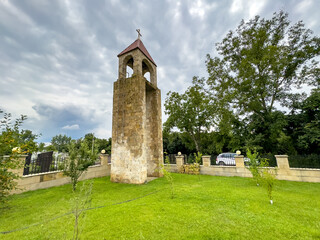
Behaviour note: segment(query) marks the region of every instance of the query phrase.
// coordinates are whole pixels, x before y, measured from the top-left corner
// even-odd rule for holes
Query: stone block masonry
[[[114,83],[113,120],[112,137],[113,141],[112,146],[112,166],[111,181],[118,182],[139,184],[144,183],[147,179],[147,149],[141,146],[146,142],[147,137],[144,132],[146,126],[146,96],[145,79],[140,76],[134,76],[130,78],[120,79]]]
[[[138,39],[118,55],[119,59],[119,79],[114,83],[112,128],[111,181],[116,182],[136,184],[141,184],[146,182],[148,177],[156,177],[160,176],[160,166],[163,162],[162,132],[161,109],[161,91],[157,88],[156,69],[156,65],[140,39]],[[126,68],[130,66],[133,70],[133,76],[127,76]],[[150,73],[150,83],[143,75],[148,72]]]

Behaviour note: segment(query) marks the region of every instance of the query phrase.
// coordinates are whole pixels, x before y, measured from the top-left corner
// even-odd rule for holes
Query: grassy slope
[[[171,199],[168,184],[164,179],[158,179],[144,185],[132,185],[111,183],[108,178],[102,178],[94,179],[92,207],[107,205],[106,207],[88,211],[83,221],[81,239],[315,239],[320,238],[320,183],[309,183],[277,181],[274,193],[274,204],[270,206],[265,189],[256,186],[251,179],[234,177],[224,177],[202,176],[199,181],[197,176],[174,174],[176,198]],[[23,227],[35,223],[58,216],[70,211],[71,185],[65,185],[60,187],[34,191],[12,196],[10,200],[11,208],[1,213],[0,218],[0,232]],[[73,223],[73,215],[68,215],[52,221],[20,231],[4,235],[0,234],[0,239],[72,239]],[[154,194],[126,203],[111,206],[111,204],[145,195],[157,190],[161,190]]]

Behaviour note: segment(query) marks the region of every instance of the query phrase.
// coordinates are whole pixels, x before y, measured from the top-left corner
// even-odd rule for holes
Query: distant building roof
[[[117,55],[118,57],[133,50],[137,48],[141,50],[141,51],[151,62],[157,66],[156,64],[149,53],[145,47],[143,43],[140,39],[135,40],[130,46],[127,47],[127,48]]]

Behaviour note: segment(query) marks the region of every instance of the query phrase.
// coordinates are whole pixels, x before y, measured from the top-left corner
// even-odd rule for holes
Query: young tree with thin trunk
[[[69,156],[64,163],[63,167],[63,171],[64,175],[68,176],[72,179],[71,180],[73,191],[76,191],[77,184],[80,177],[88,168],[89,166],[94,164],[94,163],[97,158],[97,151],[95,148],[93,152],[88,146],[88,143],[84,140],[80,140],[80,148],[76,148],[76,143],[73,139],[68,147],[69,151]]]

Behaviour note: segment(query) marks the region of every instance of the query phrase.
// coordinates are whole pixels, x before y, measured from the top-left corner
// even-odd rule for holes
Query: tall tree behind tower
[[[207,66],[209,77],[207,82],[210,87],[213,97],[219,100],[220,106],[236,113],[239,118],[252,123],[250,131],[252,137],[259,136],[259,139],[250,139],[255,141],[267,151],[271,151],[274,146],[274,136],[278,136],[281,132],[285,123],[280,112],[276,110],[275,104],[284,105],[287,100],[302,93],[292,94],[292,88],[300,88],[303,84],[318,85],[320,73],[319,63],[315,59],[320,54],[320,41],[319,37],[312,36],[312,31],[305,28],[302,20],[291,26],[287,13],[282,12],[274,13],[273,19],[268,20],[257,16],[246,23],[242,20],[236,31],[230,31],[221,43],[217,43],[217,50],[221,57],[215,57],[207,56]]]
[[[212,125],[212,122],[214,118],[213,113],[213,109],[214,105],[212,104],[208,95],[204,88],[205,80],[202,78],[193,77],[193,85],[187,89],[184,93],[180,94],[176,92],[168,92],[167,97],[165,103],[165,113],[169,115],[167,120],[164,125],[168,129],[176,127],[182,132],[188,133],[192,139],[198,152],[201,152],[201,137],[202,133],[209,130]]]

